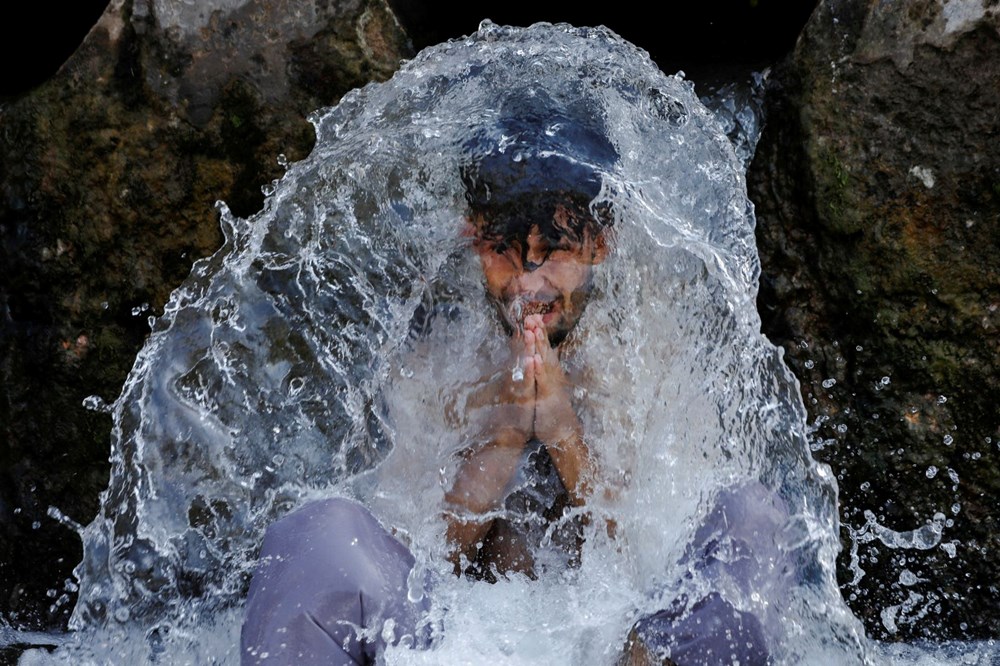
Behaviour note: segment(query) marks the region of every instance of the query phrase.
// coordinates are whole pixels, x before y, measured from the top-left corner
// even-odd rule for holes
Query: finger
[[[542,327],[542,316],[537,314],[531,314],[526,317],[524,321],[525,328],[529,328],[532,330],[536,330]]]
[[[529,359],[536,353],[538,346],[538,334],[536,330],[532,329],[525,329],[525,354]]]
[[[544,325],[540,320],[538,328],[534,332],[539,347],[544,348],[550,347],[549,340],[548,342],[547,332]]]

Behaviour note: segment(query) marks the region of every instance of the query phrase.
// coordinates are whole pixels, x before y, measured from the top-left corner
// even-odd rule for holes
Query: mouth
[[[530,315],[541,315],[547,320],[549,315],[555,311],[556,307],[555,301],[529,300],[530,299],[522,294],[513,298],[507,309],[507,316],[509,320],[515,328],[519,329],[523,328],[524,319]]]
[[[539,314],[544,315],[552,312],[554,305],[552,302],[530,301],[524,303],[521,309],[521,314],[522,318],[530,315]]]

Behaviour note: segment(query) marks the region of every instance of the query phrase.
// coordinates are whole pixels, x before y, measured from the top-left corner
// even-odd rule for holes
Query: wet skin
[[[476,559],[500,572],[518,571],[532,575],[531,555],[512,535],[503,533],[504,525],[491,515],[502,507],[508,485],[517,470],[527,443],[535,438],[544,444],[573,505],[584,506],[595,471],[581,425],[570,401],[569,382],[560,361],[560,344],[583,315],[595,265],[606,257],[605,241],[585,234],[583,240],[550,242],[533,226],[522,243],[506,245],[475,236],[475,228],[483,228],[473,220],[473,246],[481,262],[487,294],[509,332],[509,361],[486,377],[470,401],[475,446],[464,451],[453,486],[446,495],[449,540],[456,571],[461,573],[463,557],[466,562]],[[511,371],[516,364],[523,369],[523,378],[516,380]],[[516,320],[519,301],[521,321]]]

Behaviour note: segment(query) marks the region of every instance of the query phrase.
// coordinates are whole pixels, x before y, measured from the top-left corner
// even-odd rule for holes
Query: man
[[[591,453],[569,389],[576,379],[561,358],[587,307],[596,267],[609,255],[614,211],[598,202],[604,186],[602,173],[618,158],[593,115],[552,110],[546,100],[521,100],[492,133],[478,136],[465,146],[469,158],[461,173],[469,206],[466,233],[481,266],[486,296],[508,341],[509,352],[499,367],[477,369],[483,375],[467,404],[470,446],[462,452],[443,507],[455,573],[488,580],[515,572],[537,577],[550,568],[576,566],[589,497],[602,483],[600,466]],[[428,601],[411,578],[414,556],[358,504],[341,499],[310,504],[269,528],[249,594],[242,636],[243,663],[370,664],[384,642],[419,645],[426,640],[419,623]],[[758,625],[714,595],[693,604],[679,603],[636,626],[625,648],[628,664],[669,663],[657,653],[667,651],[679,665],[725,663],[735,657],[745,664],[764,663]]]
[[[600,192],[601,181],[592,161],[608,164],[615,152],[602,136],[589,135],[584,156],[591,162],[576,161],[557,154],[512,160],[512,150],[541,150],[538,127],[514,120],[503,127],[503,136],[514,145],[503,151],[493,150],[464,170],[463,178],[471,211],[468,232],[481,265],[486,293],[510,339],[510,355],[505,368],[477,392],[469,407],[479,412],[473,441],[480,443],[465,451],[451,490],[446,494],[448,530],[456,570],[487,578],[512,571],[535,575],[533,556],[547,530],[555,523],[555,543],[574,561],[579,544],[579,523],[585,519],[576,509],[585,505],[597,472],[568,389],[572,382],[560,361],[561,347],[582,317],[591,291],[594,267],[607,257],[612,216],[606,208],[591,210],[591,203]],[[504,518],[491,517],[503,509]]]

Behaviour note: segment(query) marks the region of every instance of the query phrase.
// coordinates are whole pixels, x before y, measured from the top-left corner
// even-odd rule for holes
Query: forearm
[[[483,542],[494,521],[483,516],[473,517],[453,511],[446,511],[445,516],[447,524],[446,538],[449,545],[448,559],[454,566],[456,575],[460,575],[465,565],[475,559],[479,544]]]
[[[445,495],[446,506],[445,517],[448,524],[447,537],[452,547],[452,558],[457,567],[463,554],[471,559],[475,553],[477,544],[481,542],[492,525],[494,519],[491,514],[501,508],[505,490],[516,470],[526,441],[523,435],[513,429],[500,429],[487,443],[476,449],[463,452],[453,485]]]
[[[536,424],[536,433],[546,447],[572,503],[577,506],[583,505],[589,496],[596,469],[593,458],[583,436],[583,427],[568,399],[563,395],[548,411],[546,422],[542,424]]]

